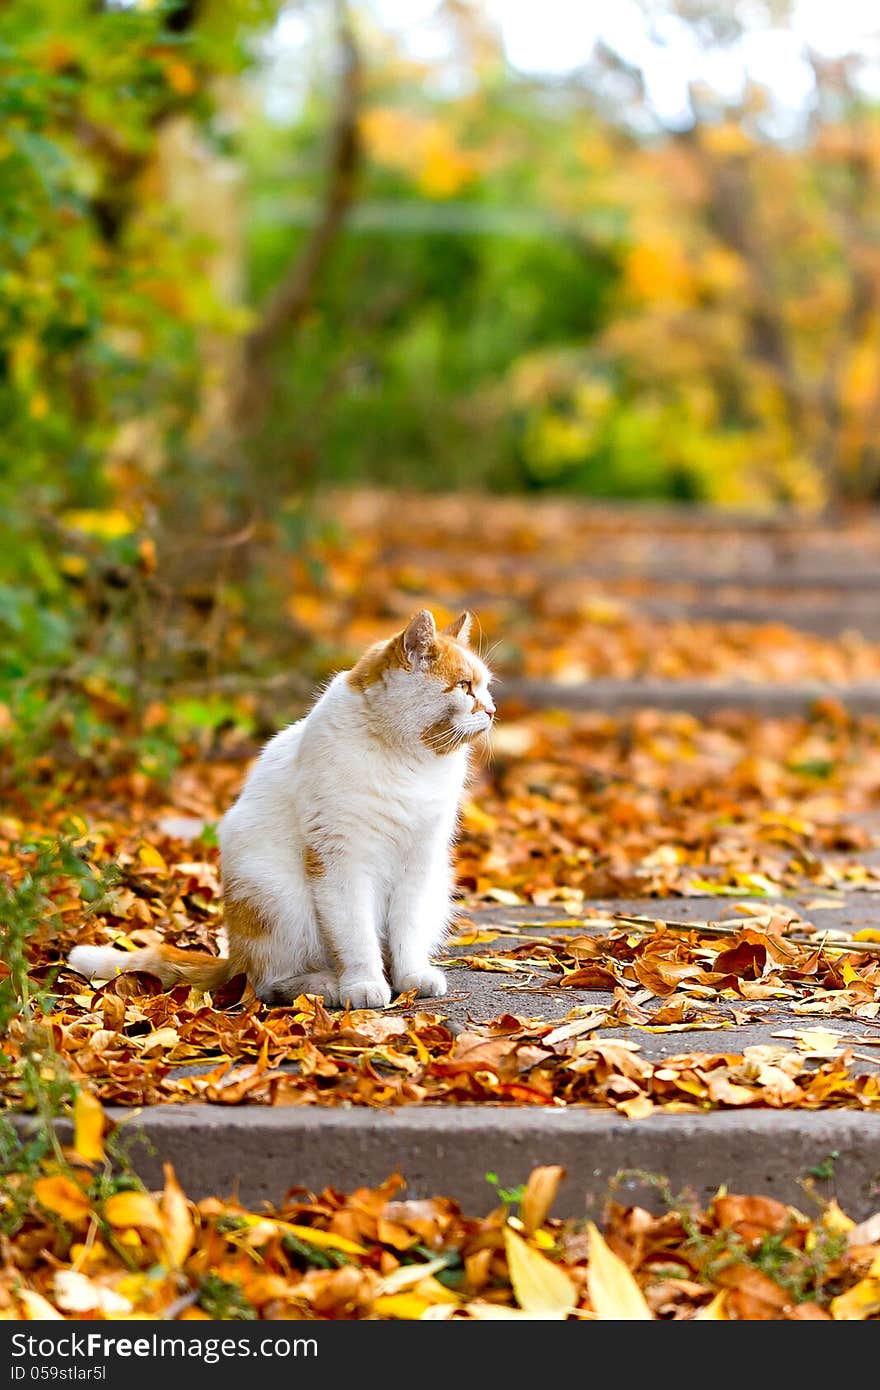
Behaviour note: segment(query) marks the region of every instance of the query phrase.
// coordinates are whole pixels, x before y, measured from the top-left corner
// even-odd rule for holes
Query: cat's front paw
[[[341,1003],[355,1009],[366,1008],[378,1009],[387,1007],[391,999],[391,989],[385,980],[349,980],[344,977],[339,981],[338,992]]]
[[[440,970],[429,965],[421,968],[395,977],[395,989],[400,993],[408,993],[415,990],[418,997],[435,998],[444,996],[447,992],[447,984],[445,974]]]

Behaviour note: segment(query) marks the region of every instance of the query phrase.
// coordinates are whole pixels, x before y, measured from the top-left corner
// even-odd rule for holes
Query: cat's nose
[[[495,718],[496,711],[496,707],[492,702],[484,706],[485,710],[491,721]]]

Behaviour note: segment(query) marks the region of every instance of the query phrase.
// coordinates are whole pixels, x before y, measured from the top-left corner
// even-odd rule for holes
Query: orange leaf
[[[149,1194],[138,1192],[121,1192],[113,1195],[105,1202],[104,1215],[110,1224],[117,1227],[141,1227],[164,1232],[164,1225],[160,1211],[156,1202]]]
[[[164,1164],[165,1185],[161,1200],[161,1211],[164,1222],[166,1246],[172,1263],[178,1267],[182,1266],[192,1247],[195,1237],[195,1231],[187,1200],[177,1180],[171,1164]]]
[[[554,1202],[559,1185],[565,1174],[565,1168],[558,1166],[547,1166],[534,1169],[529,1177],[520,1207],[522,1222],[527,1233],[531,1234],[543,1225]]]
[[[91,1214],[92,1210],[89,1200],[80,1187],[69,1178],[61,1174],[39,1178],[34,1185],[34,1193],[37,1199],[44,1208],[71,1224],[79,1225],[85,1222]]]

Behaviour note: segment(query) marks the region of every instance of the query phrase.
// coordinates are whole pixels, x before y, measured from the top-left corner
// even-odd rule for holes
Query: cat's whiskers
[[[468,735],[466,731],[462,731],[452,726],[441,735],[436,744],[438,751],[444,753],[453,751],[467,739]]]

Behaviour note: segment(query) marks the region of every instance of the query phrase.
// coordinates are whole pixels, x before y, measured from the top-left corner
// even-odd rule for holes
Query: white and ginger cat
[[[487,734],[495,715],[488,668],[467,645],[472,615],[464,613],[442,632],[427,609],[416,614],[401,633],[368,649],[352,670],[336,675],[307,716],[273,738],[256,761],[238,798],[219,826],[229,956],[219,958],[162,945],[124,954],[111,947],[77,946],[70,954],[70,966],[89,977],[112,978],[119,971],[144,970],[157,975],[166,987],[182,981],[211,990],[243,970],[262,1001],[285,1004],[301,993],[321,994],[326,1004],[376,1008],[388,1005],[394,993],[412,991],[433,998],[446,993],[445,976],[430,960],[443,938],[451,915],[451,847],[472,744]]]

